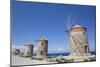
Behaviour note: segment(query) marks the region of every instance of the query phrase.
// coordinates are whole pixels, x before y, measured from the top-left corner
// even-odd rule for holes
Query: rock
[[[12,55],[19,55],[20,53],[20,49],[14,48],[12,50]]]

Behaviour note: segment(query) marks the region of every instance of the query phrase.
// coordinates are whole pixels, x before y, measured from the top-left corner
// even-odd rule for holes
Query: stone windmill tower
[[[33,54],[33,45],[31,44],[27,45],[25,45],[25,49],[24,56],[27,57],[31,57]]]
[[[37,58],[39,58],[43,59],[47,58],[48,46],[48,40],[46,38],[42,37],[38,40],[36,40],[39,46],[37,52]]]
[[[87,33],[87,29],[79,25],[76,25],[70,29],[69,32],[70,46],[71,54],[69,55],[76,56],[85,56],[89,55],[89,49],[88,44]]]

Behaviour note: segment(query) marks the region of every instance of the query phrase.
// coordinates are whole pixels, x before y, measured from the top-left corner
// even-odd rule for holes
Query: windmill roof
[[[80,25],[74,25],[76,26],[72,27],[72,28],[83,27]]]
[[[77,25],[73,26],[70,30],[71,32],[82,31],[86,31],[86,28],[80,25]]]
[[[48,40],[44,37],[40,37],[39,41],[40,40]]]

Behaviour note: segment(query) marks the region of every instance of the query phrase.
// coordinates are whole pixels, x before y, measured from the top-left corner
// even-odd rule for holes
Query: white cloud
[[[57,48],[56,51],[65,51],[65,49],[63,48]]]
[[[25,46],[13,45],[12,46],[12,51],[14,48],[19,49],[20,49],[21,52],[24,52],[25,48]]]
[[[24,46],[12,45],[12,48],[22,49],[26,48]]]
[[[36,53],[37,53],[37,49],[39,48],[35,47],[34,46],[33,52]]]

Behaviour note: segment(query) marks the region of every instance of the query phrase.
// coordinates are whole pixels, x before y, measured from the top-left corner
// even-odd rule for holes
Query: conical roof
[[[80,25],[74,25],[76,26],[72,27],[72,28],[83,27]]]
[[[71,32],[82,31],[86,31],[86,28],[80,25],[77,25],[73,26],[70,30]]]
[[[40,40],[48,40],[44,37],[40,37],[39,41]]]

